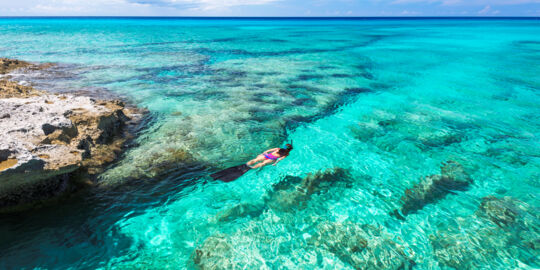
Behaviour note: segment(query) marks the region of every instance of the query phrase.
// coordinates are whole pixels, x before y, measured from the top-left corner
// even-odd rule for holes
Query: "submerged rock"
[[[192,264],[189,268],[214,270],[221,269],[268,269],[264,261],[258,259],[252,256],[253,253],[258,253],[258,252],[253,243],[251,238],[240,239],[234,238],[230,235],[218,234],[209,237],[204,240],[204,242],[193,251],[190,257]],[[244,247],[247,244],[249,248]]]
[[[264,203],[242,203],[217,213],[215,219],[217,222],[229,221],[247,216],[256,217],[262,214],[268,207],[283,212],[289,212],[306,207],[313,194],[325,193],[331,188],[342,185],[349,185],[352,181],[351,176],[347,170],[340,168],[334,168],[313,174],[309,174],[304,178],[293,176],[287,176],[277,183],[271,186],[273,188],[264,195]]]
[[[492,196],[487,196],[482,199],[482,202],[476,214],[480,216],[485,216],[497,225],[502,228],[513,225],[515,224],[517,216],[519,215],[520,210],[513,200],[509,197],[499,198]]]
[[[234,256],[233,246],[228,242],[224,236],[218,235],[208,237],[201,246],[195,249],[191,255],[191,258],[194,264],[196,269],[233,269],[233,264],[231,260]]]
[[[538,209],[511,197],[500,198],[493,196],[483,197],[481,204],[474,215],[464,218],[458,218],[455,224],[451,224],[437,231],[435,235],[429,236],[434,251],[434,255],[441,264],[458,269],[474,269],[489,265],[505,268],[512,264],[515,268],[522,268],[525,264],[534,268],[539,266],[538,261],[540,254],[540,219]]]
[[[441,175],[432,175],[421,179],[420,182],[415,185],[411,188],[405,190],[405,194],[401,198],[402,206],[400,210],[395,210],[392,214],[401,219],[403,219],[409,214],[414,213],[428,204],[434,203],[443,198],[453,191],[461,191],[466,190],[473,181],[465,171],[462,165],[453,161],[448,161],[441,169]]]
[[[5,74],[12,71],[16,69],[28,67],[33,65],[25,61],[15,60],[17,59],[0,58],[0,74]]]
[[[438,231],[435,235],[431,235],[430,238],[433,249],[434,256],[442,265],[456,269],[478,269],[486,265],[495,265],[497,258],[502,257],[508,244],[508,239],[496,228],[480,225],[482,227],[474,226],[468,226],[461,224],[458,226],[451,226],[444,230]]]
[[[349,172],[342,168],[335,168],[333,169],[329,169],[322,172],[320,171],[314,174],[309,174],[304,178],[288,176],[278,183],[273,185],[273,190],[266,194],[265,201],[270,208],[286,212],[292,211],[296,209],[304,208],[313,194],[325,193],[331,188],[342,185],[349,186],[352,182],[352,178]]]
[[[122,149],[124,142],[131,137],[126,126],[136,121],[140,112],[128,108],[120,101],[101,101],[82,96],[48,94],[26,86],[22,88],[10,88],[15,82],[0,85],[0,106],[7,117],[0,118],[0,135],[2,139],[0,143],[0,208],[11,207],[56,195],[67,189],[68,184],[76,184],[74,180],[89,180],[102,171],[103,166],[115,160]],[[8,61],[4,59],[0,61],[0,66]]]
[[[420,149],[424,150],[441,147],[446,147],[453,144],[462,142],[464,138],[464,131],[457,129],[445,122],[446,119],[432,113],[414,110],[407,110],[407,113],[396,115],[390,112],[376,110],[371,115],[366,115],[355,125],[349,127],[353,136],[357,139],[363,142],[368,142],[383,151],[392,152],[396,152],[399,144],[404,143],[411,144]]]
[[[266,207],[263,203],[258,204],[246,203],[242,203],[222,211],[218,212],[216,216],[216,220],[220,222],[229,221],[239,218],[249,216],[253,218],[257,217],[262,214]]]
[[[508,196],[500,198],[493,196],[489,196],[482,198],[482,202],[475,214],[476,216],[487,219],[502,229],[507,233],[511,233],[522,245],[530,249],[536,256],[540,256],[540,212],[538,208],[527,204],[517,199]]]
[[[325,223],[319,224],[317,232],[307,242],[311,245],[324,249],[333,254],[345,263],[350,265],[356,269],[410,269],[416,264],[412,259],[413,254],[407,254],[404,247],[391,240],[390,236],[383,233],[379,228],[369,225],[356,224],[351,222],[337,223]]]

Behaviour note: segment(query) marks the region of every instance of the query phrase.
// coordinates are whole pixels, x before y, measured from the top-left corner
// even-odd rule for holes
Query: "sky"
[[[0,16],[540,16],[540,0],[0,0]]]

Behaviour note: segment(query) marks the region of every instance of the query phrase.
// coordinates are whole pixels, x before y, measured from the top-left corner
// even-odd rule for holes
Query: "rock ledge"
[[[126,107],[124,103],[117,100],[105,101],[83,96],[50,94],[9,80],[9,72],[17,68],[38,69],[39,66],[18,60],[0,59],[0,127],[0,185],[0,212],[10,211],[26,204],[55,196],[83,183],[90,183],[102,171],[104,166],[114,161],[121,152],[126,141],[132,137],[128,127],[137,123],[141,115],[141,111]]]

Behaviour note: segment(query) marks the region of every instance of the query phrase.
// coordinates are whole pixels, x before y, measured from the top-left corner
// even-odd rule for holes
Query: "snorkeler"
[[[210,175],[214,180],[220,180],[226,182],[234,181],[235,180],[251,169],[259,168],[269,164],[275,161],[274,165],[288,156],[290,151],[293,149],[292,142],[290,144],[286,144],[286,148],[275,148],[267,150],[258,156],[254,159],[244,164],[228,168]],[[257,165],[251,166],[256,163]]]
[[[289,153],[293,148],[291,144],[286,144],[286,148],[273,148],[265,151],[254,159],[253,159],[245,164],[249,166],[253,169],[262,167],[271,163],[274,162],[273,166],[274,166],[289,155]],[[257,164],[253,166],[254,163],[259,163]]]

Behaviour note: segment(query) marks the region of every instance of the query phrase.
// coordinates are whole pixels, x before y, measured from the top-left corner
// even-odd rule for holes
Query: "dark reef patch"
[[[316,106],[317,104],[317,103],[314,99],[310,98],[299,98],[290,103],[295,106]]]
[[[355,76],[348,74],[342,74],[337,73],[330,75],[335,78],[350,78],[355,77]]]
[[[360,75],[361,76],[364,78],[369,79],[367,80],[372,80],[374,79],[374,75],[371,72],[367,71],[363,71],[365,72],[361,72]]]
[[[229,38],[221,38],[213,39],[206,42],[230,42],[242,40],[239,38],[231,37]]]
[[[297,77],[297,80],[304,81],[306,81],[320,79],[324,78],[324,76],[323,75],[313,74],[302,74]]]
[[[539,267],[538,259],[540,248],[540,217],[538,208],[512,197],[487,196],[482,199],[480,205],[475,214],[461,219],[459,221],[446,224],[433,235],[429,235],[435,258],[443,265],[457,269],[477,269],[489,265],[497,265],[501,263],[516,260],[535,269]],[[509,267],[505,263],[505,266],[500,265],[500,269]],[[513,268],[520,268],[516,263]]]
[[[373,82],[369,84],[369,87],[378,90],[387,90],[393,88],[393,86],[389,84],[376,82]]]
[[[353,178],[348,170],[341,168],[333,168],[307,175],[306,177],[302,178],[294,176],[286,176],[279,182],[273,185],[271,190],[264,197],[266,204],[272,209],[282,212],[290,212],[299,209],[305,208],[312,195],[327,193],[330,189],[337,188],[350,188],[353,182]]]
[[[193,49],[194,52],[202,54],[209,54],[240,55],[254,57],[278,56],[282,56],[302,54],[306,54],[321,53],[341,51],[358,47],[357,44],[353,46],[345,46],[337,47],[330,49],[303,48],[294,48],[286,50],[280,51],[265,51],[255,52],[242,49],[221,49],[199,48]]]
[[[290,93],[294,91],[296,91],[304,93],[313,95],[316,94],[323,94],[327,93],[327,91],[321,88],[316,87],[308,85],[292,84],[288,85],[285,88],[286,93]]]
[[[400,219],[404,219],[407,215],[412,214],[423,208],[428,204],[432,204],[442,199],[449,194],[454,193],[454,191],[465,191],[473,181],[465,171],[461,164],[453,161],[448,161],[441,169],[441,175],[433,175],[422,178],[419,183],[415,184],[412,188],[405,190],[405,194],[401,197],[402,206],[400,210],[395,210],[392,215]]]
[[[285,117],[286,127],[292,130],[298,127],[298,126],[306,124],[328,116],[333,114],[342,107],[348,104],[356,101],[359,95],[364,94],[375,92],[369,88],[355,87],[352,88],[347,88],[336,96],[333,101],[330,102],[325,106],[317,113],[313,115],[307,116],[300,116],[298,115]]]
[[[267,71],[263,71],[265,72],[255,72],[256,75],[263,76],[273,76],[283,74],[279,72]]]
[[[317,230],[312,237],[308,239],[308,244],[317,247],[322,248],[333,254],[344,263],[349,265],[356,269],[412,269],[416,264],[414,260],[414,252],[405,249],[404,245],[396,243],[390,234],[385,233],[381,228],[373,225],[353,223],[349,221],[343,222],[323,222],[317,226]]]

